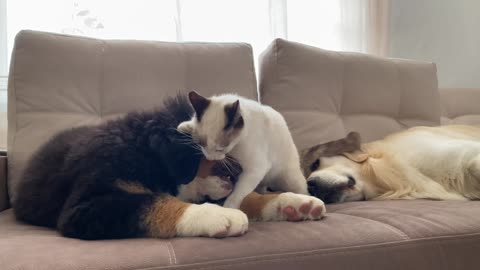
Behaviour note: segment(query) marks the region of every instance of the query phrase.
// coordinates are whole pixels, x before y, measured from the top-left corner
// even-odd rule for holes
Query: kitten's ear
[[[200,122],[203,115],[210,103],[209,99],[202,96],[195,91],[191,91],[188,95],[190,102],[194,109],[196,114],[197,120]]]
[[[177,128],[178,131],[182,133],[191,134],[193,133],[193,128],[194,126],[192,121],[187,121],[180,123]]]
[[[230,110],[233,115],[235,115],[239,112],[240,102],[238,99],[237,101],[233,102],[230,106]]]
[[[226,115],[226,121],[225,130],[232,127],[237,128],[242,128],[244,124],[244,120],[241,114],[240,109],[240,101],[238,100],[230,104],[225,106],[224,110]]]

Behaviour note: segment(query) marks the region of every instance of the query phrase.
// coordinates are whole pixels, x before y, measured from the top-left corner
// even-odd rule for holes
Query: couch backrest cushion
[[[442,109],[442,125],[457,124],[480,125],[480,108],[479,104],[480,98],[480,88],[448,88],[448,89],[439,89],[441,99]]]
[[[256,82],[251,45],[241,43],[176,43],[141,41],[109,41],[30,31],[22,31],[17,35],[13,52],[8,88],[9,94],[9,127],[8,144],[9,166],[9,189],[12,200],[15,195],[15,188],[24,167],[31,154],[43,143],[56,132],[74,126],[96,123],[103,120],[121,115],[132,110],[143,110],[159,105],[166,96],[195,89],[205,95],[209,95],[231,91],[253,99],[257,98]]]
[[[302,148],[345,136],[348,131],[359,131],[365,141],[379,139],[387,134],[417,125],[438,125],[440,120],[440,109],[437,85],[436,68],[434,64],[409,60],[383,58],[357,53],[337,52],[325,50],[277,38],[262,55],[260,66],[260,98],[263,103],[271,106],[280,111],[286,119],[298,148]]]

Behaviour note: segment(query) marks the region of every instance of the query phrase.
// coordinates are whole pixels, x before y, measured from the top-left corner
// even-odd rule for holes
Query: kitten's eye
[[[218,147],[214,150],[217,152],[223,152],[225,149],[225,147]]]
[[[318,158],[310,167],[311,171],[314,171],[318,169],[320,165],[320,161]]]

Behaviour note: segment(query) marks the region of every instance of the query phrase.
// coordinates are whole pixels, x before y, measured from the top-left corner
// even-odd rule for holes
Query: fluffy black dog
[[[84,239],[107,239],[146,236],[168,237],[175,236],[175,222],[187,206],[173,197],[177,194],[179,185],[188,183],[194,179],[202,156],[200,151],[195,147],[190,137],[177,132],[176,128],[179,123],[191,119],[194,112],[187,98],[183,94],[167,100],[162,108],[148,112],[136,112],[100,125],[75,128],[59,133],[51,139],[33,155],[24,173],[13,208],[17,219],[31,224],[56,228],[65,236]]]

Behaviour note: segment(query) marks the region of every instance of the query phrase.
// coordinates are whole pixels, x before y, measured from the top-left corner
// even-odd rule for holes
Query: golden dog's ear
[[[342,155],[351,160],[357,163],[362,163],[366,161],[369,157],[369,154],[366,153],[361,150],[357,150],[353,152],[350,152],[342,153]]]

